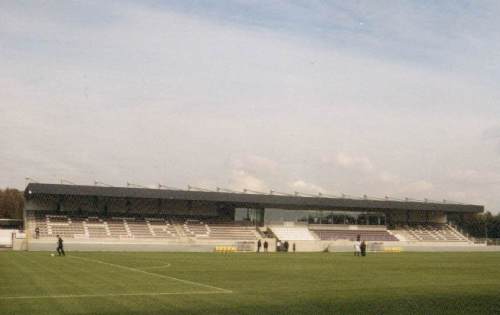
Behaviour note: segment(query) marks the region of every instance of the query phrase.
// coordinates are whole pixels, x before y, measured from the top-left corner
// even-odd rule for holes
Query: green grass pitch
[[[363,258],[344,253],[245,254],[185,253],[93,253],[75,252],[63,257],[52,257],[46,252],[0,252],[0,314],[194,314],[451,314],[500,314],[500,253],[417,253],[371,254]]]

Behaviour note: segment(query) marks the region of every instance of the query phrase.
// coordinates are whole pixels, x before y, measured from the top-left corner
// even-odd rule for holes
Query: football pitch
[[[458,314],[500,314],[500,252],[482,253],[413,253],[371,254],[366,257],[354,257],[349,253],[227,254],[203,253],[142,253],[80,252],[68,253],[66,257],[53,257],[47,252],[0,252],[0,314],[243,314]]]

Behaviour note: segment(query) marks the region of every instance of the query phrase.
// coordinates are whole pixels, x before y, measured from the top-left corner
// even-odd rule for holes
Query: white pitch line
[[[143,267],[139,269],[144,270],[158,269],[167,268],[171,266],[170,262],[169,264],[159,266]]]
[[[189,284],[217,290],[224,293],[233,293],[233,291],[201,283],[193,281],[177,278],[170,276],[154,273],[134,268],[116,264],[105,262],[99,260],[87,258],[76,256],[71,255],[66,257],[68,257],[98,263],[115,267],[127,270],[141,273],[149,275],[158,277],[160,278],[173,280]]]
[[[188,291],[184,292],[171,292],[149,293],[135,293],[97,294],[87,294],[65,295],[51,295],[29,296],[0,296],[0,300],[30,299],[40,299],[63,298],[89,298],[112,297],[137,296],[152,296],[175,295],[188,295],[221,294],[226,294],[232,292],[212,291]]]

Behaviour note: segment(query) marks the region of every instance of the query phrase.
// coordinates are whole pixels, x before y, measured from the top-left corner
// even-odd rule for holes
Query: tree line
[[[461,228],[471,236],[478,238],[500,238],[500,213],[495,215],[488,211],[481,214],[476,214],[472,216],[468,216],[464,218],[453,218],[453,221]]]
[[[7,188],[5,189],[0,189],[0,218],[17,219],[22,219],[23,217],[24,199],[23,192],[16,189]]]

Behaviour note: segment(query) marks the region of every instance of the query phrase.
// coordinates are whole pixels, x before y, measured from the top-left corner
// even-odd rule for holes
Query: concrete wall
[[[134,251],[175,252],[213,252],[216,246],[236,246],[236,242],[230,241],[177,242],[145,241],[108,241],[68,240],[65,243],[65,248],[68,252],[75,251]],[[429,252],[472,251],[500,251],[500,246],[494,246],[476,245],[464,243],[419,243],[417,244],[409,242],[386,242],[381,245],[381,242],[368,242],[368,251],[383,251],[383,247],[395,247],[399,248],[404,252]],[[297,252],[320,252],[326,250],[330,252],[353,252],[353,242],[345,241],[291,241],[289,251],[292,252],[293,243],[295,243]],[[13,250],[48,251],[55,251],[56,247],[56,239],[31,240],[28,247],[25,239],[14,239]],[[267,240],[269,244],[269,252],[274,252],[276,248],[276,244],[274,239],[262,239],[262,241]],[[256,252],[256,247],[252,250]]]
[[[477,252],[475,251],[484,252],[500,252],[500,246],[493,246],[471,245],[421,245],[415,246],[405,245],[395,246],[390,247],[399,247],[402,252]],[[331,252],[353,252],[353,246],[345,245],[332,245],[327,248]],[[370,253],[371,251],[367,251]]]
[[[0,229],[0,247],[12,247],[13,243],[13,233],[19,232],[17,231],[19,230],[9,229]]]
[[[184,252],[210,252],[214,251],[216,246],[233,246],[238,247],[242,243],[229,240],[206,240],[197,242],[192,240],[178,241],[141,240],[85,240],[67,239],[64,243],[65,250],[70,251],[153,251]],[[55,251],[56,248],[57,238],[44,239],[31,239],[27,247],[23,248],[31,251]],[[250,251],[256,251],[256,242],[248,242]],[[270,243],[270,251],[274,251],[275,247],[274,243]]]
[[[69,252],[76,251],[134,251],[167,252],[213,252],[216,246],[207,244],[203,245],[183,244],[167,244],[153,243],[149,244],[145,243],[120,243],[116,242],[112,243],[72,243],[66,242],[65,247],[65,251]],[[56,244],[53,242],[31,242],[29,248],[30,251],[56,251]]]

